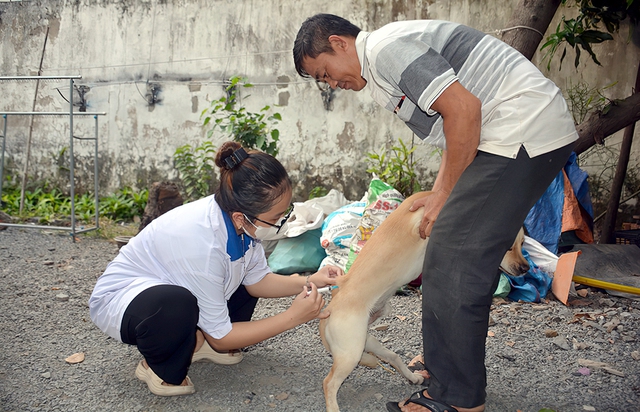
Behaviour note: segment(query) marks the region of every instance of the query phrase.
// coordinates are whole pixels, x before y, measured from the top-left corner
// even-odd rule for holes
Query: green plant
[[[23,210],[20,214],[20,188],[16,186],[3,188],[2,199],[2,210],[8,214],[20,220],[37,217],[40,223],[49,223],[57,219],[67,219],[72,211],[70,197],[57,188],[50,188],[47,181],[34,189],[25,191]],[[135,216],[142,216],[148,197],[148,191],[144,189],[138,192],[126,187],[113,194],[99,199],[99,209],[101,214],[111,219],[123,221],[130,220]],[[95,217],[95,196],[89,192],[81,195],[76,194],[74,200],[74,206],[76,218],[82,221],[92,221]]]
[[[309,195],[309,199],[311,199],[325,196],[328,194],[328,190],[324,187],[320,186],[316,186],[310,191]]]
[[[132,195],[133,191],[130,188],[126,187],[109,196],[102,198],[99,203],[100,215],[118,221],[125,221],[130,220],[135,216],[140,216],[144,210],[144,206],[148,197],[148,191],[145,189],[143,194],[136,199]]]
[[[143,189],[137,192],[130,187],[125,187],[119,191],[122,196],[131,200],[131,209],[129,213],[132,217],[135,216],[141,216],[144,212],[148,199],[148,194],[149,194],[147,189]]]
[[[575,123],[578,124],[585,120],[588,114],[594,111],[602,111],[603,115],[607,113],[611,107],[609,99],[604,96],[604,91],[609,88],[613,87],[617,82],[615,82],[602,88],[592,88],[585,82],[580,81],[575,84],[571,83],[567,89],[567,101]]]
[[[550,68],[551,60],[560,46],[566,42],[574,49],[576,54],[574,64],[578,66],[581,54],[581,49],[589,54],[594,63],[601,65],[592,49],[591,45],[614,39],[610,33],[617,32],[622,21],[629,18],[632,23],[637,23],[640,18],[640,1],[632,0],[609,0],[605,1],[593,0],[573,0],[572,3],[579,7],[581,13],[575,18],[567,19],[563,16],[554,33],[547,38],[540,50],[548,48],[547,52],[544,57],[547,61],[547,69]],[[566,45],[560,60],[560,66],[566,55]],[[604,24],[607,32],[602,31],[598,28],[600,23]],[[562,0],[562,5],[567,5],[568,0]]]
[[[595,222],[599,220],[605,215],[611,195],[611,188],[618,160],[619,154],[615,147],[600,145],[596,145],[587,150],[579,156],[578,162],[581,167],[588,167],[589,171],[588,181],[589,189],[589,193],[593,206]],[[640,190],[640,163],[632,159],[629,163],[623,185],[621,197],[621,201],[628,201],[634,198],[633,194]],[[618,221],[621,222],[630,220],[633,216],[638,214],[640,210],[640,204],[636,202],[625,203],[619,205]],[[596,229],[593,234],[597,234]]]
[[[408,197],[415,192],[420,190],[420,187],[415,170],[415,162],[413,159],[413,153],[417,147],[408,148],[403,141],[399,138],[399,146],[393,146],[390,153],[383,147],[379,153],[366,153],[371,165],[367,170],[368,173],[374,173],[383,181],[392,186],[404,196]]]
[[[45,181],[30,189],[25,190],[24,210],[20,214],[20,187],[16,184],[3,186],[1,210],[14,218],[16,222],[23,222],[37,217],[39,223],[50,223],[61,224],[56,220],[63,220],[68,222],[71,212],[71,202],[69,197],[59,189],[51,186],[49,182]],[[132,221],[133,217],[142,215],[148,199],[148,189],[135,191],[128,186],[110,195],[99,199],[100,221],[100,230],[88,233],[92,236],[101,237],[110,239],[117,235],[135,235],[137,231],[137,225],[123,224]],[[91,193],[85,193],[80,195],[76,194],[74,203],[76,222],[93,222],[95,218],[95,195]]]
[[[174,154],[174,163],[184,187],[187,200],[190,201],[207,196],[212,192],[211,184],[214,171],[214,165],[215,147],[211,141],[205,141],[195,148],[187,144],[177,148]]]
[[[277,122],[282,120],[279,113],[268,114],[271,108],[268,104],[257,112],[250,112],[239,103],[238,87],[251,88],[252,84],[246,82],[246,79],[236,76],[231,77],[225,90],[227,95],[211,102],[211,106],[200,113],[203,119],[203,128],[212,125],[206,136],[210,139],[218,127],[224,134],[232,136],[233,140],[239,142],[246,148],[261,150],[275,157],[278,153],[279,130],[273,127]]]

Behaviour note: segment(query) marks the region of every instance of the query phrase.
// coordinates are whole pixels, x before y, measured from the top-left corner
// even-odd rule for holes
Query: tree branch
[[[596,144],[603,144],[604,139],[629,125],[634,123],[640,120],[640,93],[636,93],[625,99],[617,101],[610,106],[610,110],[605,114],[600,111],[593,114],[585,121],[576,127],[579,135],[574,151],[579,155]]]

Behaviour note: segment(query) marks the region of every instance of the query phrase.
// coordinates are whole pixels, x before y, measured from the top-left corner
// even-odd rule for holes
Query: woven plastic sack
[[[404,199],[403,195],[391,186],[375,176],[371,181],[369,187],[367,201],[367,205],[364,210],[355,232],[350,240],[349,247],[349,252],[345,269],[348,270],[363,247],[375,230],[386,218],[392,212],[401,204]]]
[[[354,202],[344,206],[329,214],[322,225],[322,235],[320,238],[321,245],[326,250],[327,258],[321,263],[321,267],[327,264],[335,265],[344,269],[348,258],[350,241],[353,236],[361,218],[367,202],[359,201],[361,202]]]

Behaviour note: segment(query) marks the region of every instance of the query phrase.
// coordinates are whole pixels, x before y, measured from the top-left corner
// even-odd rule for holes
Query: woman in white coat
[[[137,365],[136,376],[146,382],[152,393],[163,396],[191,394],[196,391],[187,374],[191,361],[207,360],[222,364],[235,364],[242,360],[241,348],[257,343],[316,318],[329,316],[322,311],[324,300],[316,288],[335,284],[337,276],[343,275],[341,269],[328,265],[309,277],[276,275],[270,271],[260,239],[280,230],[291,212],[292,186],[287,173],[279,161],[266,153],[244,149],[238,142],[225,142],[219,150],[214,161],[220,169],[220,184],[215,194],[171,210],[153,221],[123,247],[98,280],[89,301],[91,320],[104,332],[118,341],[137,346],[144,359]],[[258,298],[276,298],[297,295],[285,312],[259,320],[251,320]]]

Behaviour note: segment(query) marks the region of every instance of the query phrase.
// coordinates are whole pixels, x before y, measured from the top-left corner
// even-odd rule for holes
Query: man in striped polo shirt
[[[424,261],[422,327],[425,365],[430,375],[428,390],[416,392],[407,402],[386,404],[390,411],[455,410],[452,405],[460,411],[483,411],[486,397],[485,341],[492,295],[498,283],[500,261],[513,242],[529,211],[564,165],[578,136],[571,116],[560,90],[520,53],[496,38],[457,23],[431,20],[394,22],[372,32],[366,32],[339,16],[319,14],[305,20],[298,33],[293,51],[296,70],[302,77],[311,77],[332,87],[357,91],[367,88],[378,103],[401,118],[413,132],[426,142],[442,149],[442,162],[430,196],[414,203],[412,211],[424,206],[420,235],[430,239]]]

